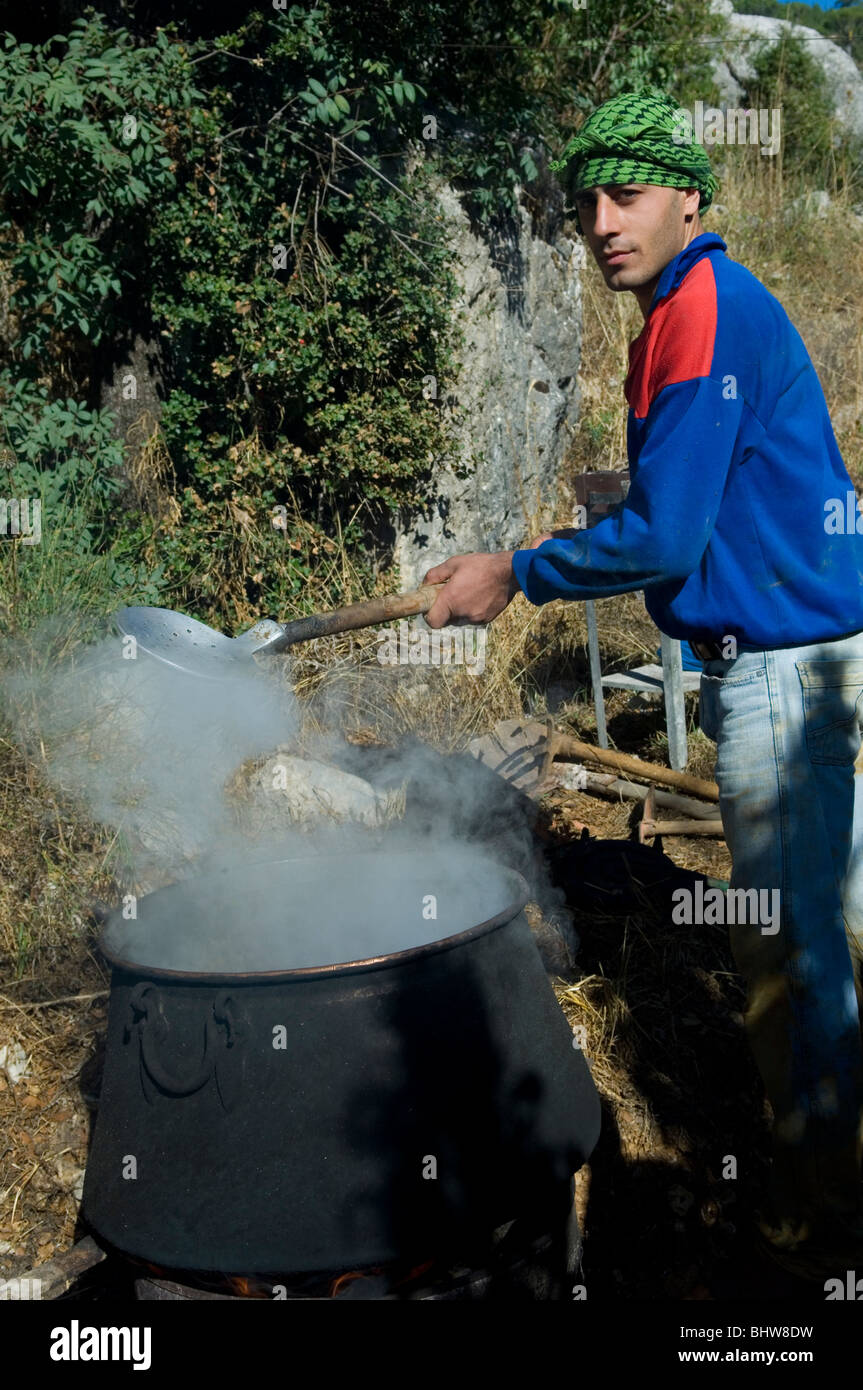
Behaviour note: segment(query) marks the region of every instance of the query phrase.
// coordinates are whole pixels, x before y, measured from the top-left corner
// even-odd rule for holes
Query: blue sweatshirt
[[[709,233],[698,236],[663,269],[643,331],[631,345],[625,392],[629,407],[627,442],[631,483],[627,499],[615,512],[573,539],[545,541],[538,549],[515,551],[512,571],[528,599],[537,606],[556,598],[587,600],[644,588],[647,610],[661,631],[680,639],[719,641],[732,635],[740,645],[769,648],[805,645],[863,630],[863,516],[858,517],[853,485],[836,443],[822,389],[805,345],[780,304],[746,268],[728,258],[722,238]]]

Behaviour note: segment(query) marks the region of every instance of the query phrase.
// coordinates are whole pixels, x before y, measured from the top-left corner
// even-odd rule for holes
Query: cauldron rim
[[[106,944],[106,936],[119,918],[120,908],[111,913],[99,936],[99,950],[115,969],[136,976],[204,985],[222,983],[248,984],[285,982],[332,978],[339,975],[357,975],[378,970],[397,968],[465,945],[511,922],[519,915],[531,897],[527,882],[518,871],[495,861],[488,855],[484,856],[519,886],[518,896],[493,916],[463,931],[417,946],[379,956],[324,965],[265,971],[200,971],[178,970],[154,966],[121,957]],[[300,861],[306,863],[323,856],[295,855],[255,862],[258,869],[273,865]],[[186,878],[146,894],[142,902],[195,881]],[[417,850],[385,851],[387,860],[416,857]],[[359,850],[343,854],[340,858],[368,858],[382,851]]]

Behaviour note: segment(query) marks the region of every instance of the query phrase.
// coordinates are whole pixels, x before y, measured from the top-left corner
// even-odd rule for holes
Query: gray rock
[[[816,219],[821,220],[827,217],[832,200],[826,190],[811,190],[806,193],[792,200],[783,211],[783,220],[789,225],[808,219]]]
[[[298,828],[311,829],[323,822],[353,822],[368,826],[379,826],[391,819],[398,803],[398,795],[376,791],[366,780],[328,764],[280,751],[252,774],[248,784],[254,806],[273,822],[293,825]]]
[[[822,69],[832,93],[835,113],[842,126],[855,137],[863,139],[863,78],[853,58],[840,47],[810,27],[766,16],[740,14],[734,11],[731,0],[711,0],[711,8],[724,16],[727,26],[727,36],[714,65],[714,75],[723,103],[736,107],[745,100],[746,85],[756,74],[752,63],[753,39],[763,39],[770,47],[778,42],[785,31],[791,29]]]
[[[395,551],[405,589],[420,581],[427,568],[458,552],[511,548],[528,539],[528,528],[554,504],[562,458],[577,420],[579,400],[577,381],[581,336],[581,272],[586,259],[582,245],[560,235],[550,242],[533,235],[530,216],[523,208],[507,235],[501,234],[494,244],[473,234],[455,191],[444,185],[439,192],[458,266],[461,291],[457,309],[466,334],[456,382],[438,382],[438,397],[458,436],[457,466],[438,469],[435,480],[438,497],[425,516],[413,517],[398,529]]]

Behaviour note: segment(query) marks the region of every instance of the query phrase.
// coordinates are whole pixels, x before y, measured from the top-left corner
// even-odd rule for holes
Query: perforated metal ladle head
[[[222,679],[227,675],[250,669],[254,655],[269,650],[273,639],[283,636],[284,628],[272,619],[263,619],[238,637],[232,638],[192,617],[164,608],[145,606],[129,606],[117,611],[112,620],[123,636],[133,637],[140,650],[180,672],[215,679]]]
[[[363,601],[323,614],[318,614],[281,624],[271,619],[260,620],[240,636],[232,638],[187,615],[163,608],[146,606],[126,606],[113,615],[113,622],[122,635],[133,638],[143,652],[183,673],[217,679],[249,668],[256,656],[274,654],[296,643],[428,612],[444,585],[440,583],[424,586],[416,591]]]

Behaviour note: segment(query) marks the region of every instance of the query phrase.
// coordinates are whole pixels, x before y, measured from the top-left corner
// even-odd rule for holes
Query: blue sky
[[[812,4],[824,10],[828,10],[834,8],[834,0],[805,0],[805,3]],[[735,3],[735,8],[741,12],[745,11],[745,4]],[[780,0],[780,3],[785,3],[785,0]]]

